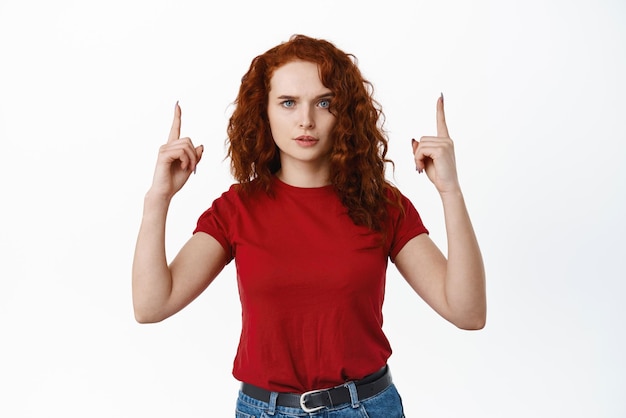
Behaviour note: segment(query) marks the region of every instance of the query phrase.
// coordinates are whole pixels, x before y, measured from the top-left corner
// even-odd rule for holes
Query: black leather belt
[[[300,408],[309,413],[317,411],[325,407],[332,407],[351,402],[350,392],[346,384],[344,384],[333,388],[309,391],[301,394],[293,393],[279,393],[277,399],[276,405],[281,406],[295,408]],[[354,381],[356,387],[359,400],[367,399],[381,392],[392,384],[392,380],[388,365],[378,371],[360,380]],[[270,403],[270,397],[272,392],[247,383],[243,383],[241,389],[243,393],[253,398],[266,403]]]

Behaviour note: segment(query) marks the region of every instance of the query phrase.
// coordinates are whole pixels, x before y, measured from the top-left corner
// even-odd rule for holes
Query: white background
[[[363,74],[373,82],[387,117],[391,156],[396,162],[394,181],[416,205],[436,242],[446,250],[441,205],[431,183],[414,171],[409,139],[435,133],[435,99],[444,91],[450,132],[455,141],[461,181],[484,255],[488,276],[489,314],[487,328],[478,332],[460,331],[434,314],[405,284],[390,264],[384,324],[395,351],[390,362],[408,417],[624,417],[626,285],[625,215],[626,155],[626,5],[620,1],[325,1],[228,1],[223,3],[182,1],[0,1],[0,267],[0,417],[232,417],[238,384],[230,373],[239,333],[240,312],[232,265],[202,295],[180,314],[154,326],[134,323],[130,287],[131,260],[145,192],[149,186],[158,146],[166,139],[176,99],[183,108],[183,134],[206,146],[202,164],[171,206],[168,228],[168,253],[171,258],[193,230],[197,217],[231,182],[224,144],[226,123],[238,85],[252,58],[296,33],[325,38],[358,57]]]

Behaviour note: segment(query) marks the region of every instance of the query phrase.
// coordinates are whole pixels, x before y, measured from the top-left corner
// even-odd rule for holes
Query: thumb
[[[416,151],[419,146],[419,142],[413,138],[411,142],[412,146],[413,153],[415,154]]]
[[[199,163],[202,157],[204,149],[204,147],[205,146],[201,145],[197,147],[195,147],[195,151],[197,159],[193,171],[194,175],[196,172],[198,163]]]
[[[199,161],[201,159],[204,150],[204,146],[203,145],[199,145],[199,146],[195,148],[195,151]]]

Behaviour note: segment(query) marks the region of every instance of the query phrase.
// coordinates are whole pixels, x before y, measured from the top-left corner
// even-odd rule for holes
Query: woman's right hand
[[[174,118],[167,143],[160,147],[158,158],[151,188],[149,193],[154,196],[158,196],[166,199],[170,199],[181,189],[197,166],[202,156],[203,150],[203,145],[195,147],[189,137],[180,138],[181,116],[181,109],[177,101],[175,108]]]

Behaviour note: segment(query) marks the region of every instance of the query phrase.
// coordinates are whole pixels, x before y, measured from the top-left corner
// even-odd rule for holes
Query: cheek
[[[288,119],[275,113],[273,116],[268,113],[269,123],[269,129],[273,140],[276,141],[276,140],[280,141],[284,138],[289,136],[292,130]]]
[[[269,126],[271,131],[274,132],[280,129],[280,119],[276,114],[275,112],[269,111],[268,112],[268,118]]]
[[[323,122],[326,128],[329,132],[334,128],[337,122],[337,118],[333,115],[329,113],[324,117]]]

